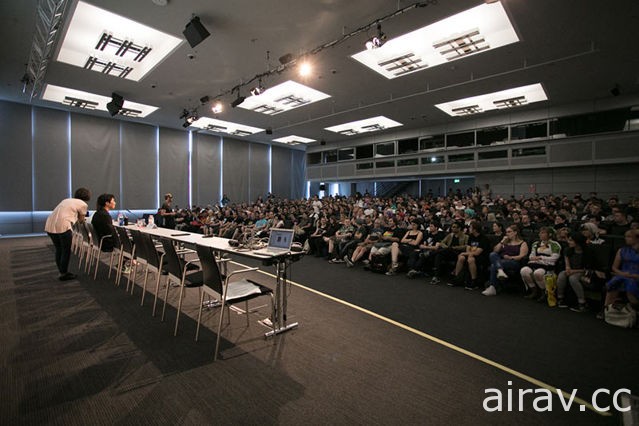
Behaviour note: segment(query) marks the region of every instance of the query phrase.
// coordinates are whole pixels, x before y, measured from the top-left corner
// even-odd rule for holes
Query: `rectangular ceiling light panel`
[[[275,139],[273,139],[274,142],[278,142],[285,143],[291,145],[297,145],[303,143],[305,143],[303,144],[315,142],[317,140],[313,139],[307,138],[294,135],[290,135],[290,136],[283,137]]]
[[[238,107],[269,115],[274,115],[316,102],[331,97],[329,95],[299,83],[290,80],[265,90],[261,95],[247,97]]]
[[[378,116],[371,118],[365,119],[326,128],[324,129],[327,130],[349,136],[362,133],[378,131],[394,127],[402,126],[402,124],[398,122],[383,116]]]
[[[191,126],[217,133],[223,133],[235,136],[239,136],[241,137],[246,136],[264,131],[264,129],[258,128],[236,123],[206,117],[202,117],[192,123]]]
[[[78,90],[47,84],[43,92],[42,99],[67,105],[78,108],[107,111],[107,103],[111,102],[112,98]],[[131,117],[145,117],[157,110],[158,107],[132,102],[125,100],[120,114]]]
[[[72,17],[56,60],[73,65],[105,74],[137,81],[141,79],[179,46],[183,40],[132,20],[81,1],[79,1]]]
[[[379,48],[361,51],[351,57],[389,79],[395,78],[471,55],[493,49],[519,41],[518,37],[501,3],[501,2],[483,4],[411,32],[389,40]]]
[[[492,110],[512,108],[536,102],[544,101],[548,99],[542,85],[539,83],[530,85],[514,88],[492,93],[457,100],[434,105],[451,116],[459,116],[470,115]]]

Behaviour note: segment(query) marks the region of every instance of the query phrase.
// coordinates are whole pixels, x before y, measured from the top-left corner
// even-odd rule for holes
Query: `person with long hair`
[[[565,261],[565,269],[558,274],[557,283],[557,293],[558,301],[557,306],[562,309],[567,307],[564,297],[568,282],[577,296],[579,306],[574,310],[581,312],[586,311],[586,302],[584,289],[581,280],[585,272],[585,254],[587,243],[586,237],[581,233],[577,232],[573,232],[568,239],[568,247],[566,248],[564,257]]]
[[[497,295],[500,282],[508,279],[510,274],[516,274],[521,268],[520,262],[528,255],[528,244],[521,238],[518,226],[513,224],[506,228],[506,235],[494,248],[493,252],[489,254],[490,266],[490,271],[489,286],[481,293],[486,296],[493,296]]]

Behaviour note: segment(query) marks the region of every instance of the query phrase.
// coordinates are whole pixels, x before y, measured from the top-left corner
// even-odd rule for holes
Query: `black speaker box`
[[[107,103],[106,107],[111,116],[113,116],[117,115],[120,111],[122,109],[124,100],[122,96],[121,96],[116,93],[112,93],[112,98],[111,102]]]
[[[211,34],[208,31],[201,23],[199,17],[194,17],[186,26],[183,32],[183,34],[192,48],[193,48],[199,44]]]

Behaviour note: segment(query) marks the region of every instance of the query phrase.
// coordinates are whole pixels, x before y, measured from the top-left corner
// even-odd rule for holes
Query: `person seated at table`
[[[511,225],[506,228],[506,237],[499,243],[495,247],[492,253],[489,254],[490,268],[489,286],[481,293],[486,296],[493,296],[497,295],[500,282],[508,279],[510,274],[518,273],[521,267],[520,263],[528,254],[529,249],[527,243],[523,240],[519,234],[519,229],[517,225]]]
[[[411,228],[405,233],[399,242],[393,242],[391,245],[391,266],[390,270],[386,272],[386,275],[395,275],[399,266],[399,260],[400,254],[405,260],[414,252],[419,252],[419,246],[423,239],[423,234],[420,228],[421,226],[421,221],[415,218],[411,220],[410,224]]]
[[[113,219],[109,212],[116,207],[115,195],[106,193],[98,196],[96,204],[97,204],[97,211],[93,216],[91,222],[100,240],[104,237],[106,237],[102,242],[102,251],[107,252],[113,251],[114,247],[114,236],[116,231],[113,226]],[[96,244],[101,243],[98,240]]]
[[[546,298],[545,291],[546,287],[544,278],[547,273],[553,273],[557,262],[560,258],[561,254],[561,245],[550,238],[552,230],[548,227],[542,227],[539,232],[539,239],[532,244],[528,264],[520,270],[520,274],[524,283],[528,289],[528,294],[524,297],[527,299],[534,299],[542,302]]]
[[[617,251],[612,267],[613,276],[606,285],[607,291],[604,305],[608,306],[617,302],[622,294],[625,294],[628,301],[635,309],[639,309],[639,230],[628,230],[624,235],[626,246]]]
[[[457,258],[457,262],[453,274],[456,282],[452,282],[448,285],[461,285],[465,275],[464,271],[467,267],[470,280],[465,287],[470,290],[478,288],[477,277],[478,279],[478,268],[487,266],[488,260],[488,254],[491,249],[491,245],[487,237],[482,234],[481,229],[481,224],[476,221],[472,221],[469,225],[469,232],[467,245],[464,251],[459,254]]]

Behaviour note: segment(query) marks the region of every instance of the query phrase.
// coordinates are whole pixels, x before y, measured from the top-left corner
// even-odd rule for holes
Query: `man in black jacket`
[[[114,245],[114,239],[115,231],[113,227],[112,218],[109,212],[116,207],[116,202],[113,194],[101,194],[97,200],[97,210],[93,217],[91,222],[94,227],[97,234],[100,239],[105,236],[112,236],[104,239],[102,246],[102,251],[107,252],[113,251]]]

